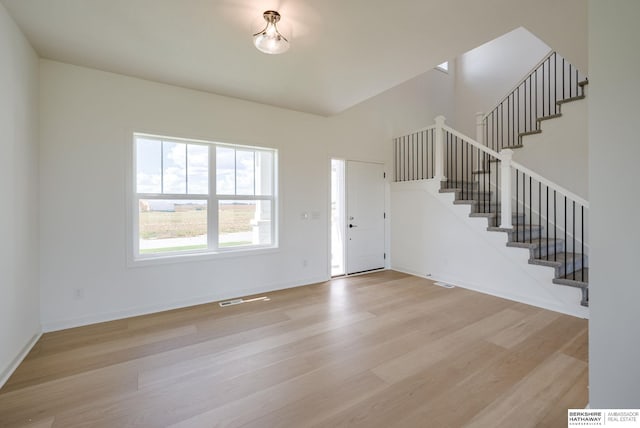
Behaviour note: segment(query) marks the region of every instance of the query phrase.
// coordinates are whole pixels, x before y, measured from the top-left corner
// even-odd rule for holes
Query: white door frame
[[[344,208],[343,212],[344,220],[344,226],[342,232],[343,236],[347,237],[347,226],[348,222],[346,218],[347,214],[346,199],[347,183],[346,168],[347,162],[357,162],[381,165],[384,172],[384,193],[383,197],[384,211],[385,214],[384,221],[383,245],[385,254],[384,265],[381,270],[389,268],[390,259],[389,254],[389,187],[386,175],[386,166],[385,162],[367,160],[351,159],[335,156],[330,156],[328,168],[329,176],[328,194],[329,222],[327,234],[329,243],[328,248],[328,264],[327,262],[328,278],[332,277],[331,273],[332,269],[331,265],[332,255],[332,237],[331,232],[332,224],[331,215],[332,203],[331,184],[332,160],[338,160],[344,162],[345,167],[344,194]],[[342,243],[343,248],[343,252],[345,276],[367,274],[369,271],[347,274],[347,245],[346,240]]]

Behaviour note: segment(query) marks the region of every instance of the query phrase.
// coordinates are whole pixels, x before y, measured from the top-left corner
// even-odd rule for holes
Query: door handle
[[[349,228],[353,228],[358,226],[357,225],[349,224]]]

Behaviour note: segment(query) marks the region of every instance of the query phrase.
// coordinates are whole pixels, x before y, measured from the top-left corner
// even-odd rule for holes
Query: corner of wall
[[[39,187],[38,166],[38,56],[4,7],[0,3],[0,62],[3,66],[0,75],[0,141],[0,193],[12,208],[0,210],[0,235],[5,243],[0,249],[0,384],[6,380],[35,343],[41,332],[39,298],[40,289],[38,276],[39,264],[38,191]]]

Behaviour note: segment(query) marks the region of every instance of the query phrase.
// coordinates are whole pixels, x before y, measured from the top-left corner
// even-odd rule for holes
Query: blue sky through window
[[[143,137],[136,137],[136,157],[137,193],[194,194],[208,194],[209,146],[197,144],[188,144]]]

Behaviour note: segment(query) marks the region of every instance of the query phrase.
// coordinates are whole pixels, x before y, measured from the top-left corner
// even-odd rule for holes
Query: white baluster
[[[435,172],[434,179],[442,181],[446,180],[444,173],[444,134],[445,116],[437,116],[435,119],[436,128],[435,129]]]
[[[485,145],[484,138],[484,113],[480,112],[476,112],[476,141],[481,144]]]
[[[479,144],[484,145],[484,113],[480,112],[476,112],[476,140]],[[482,158],[481,167],[482,169],[486,169],[487,167],[488,158],[486,156]],[[481,176],[476,175],[474,181],[478,182],[481,181]],[[489,179],[490,181],[490,176]]]
[[[511,164],[513,155],[513,151],[510,149],[504,149],[500,151],[501,159],[501,217],[500,228],[512,228],[512,218],[511,195],[511,186],[512,182],[511,177]]]

